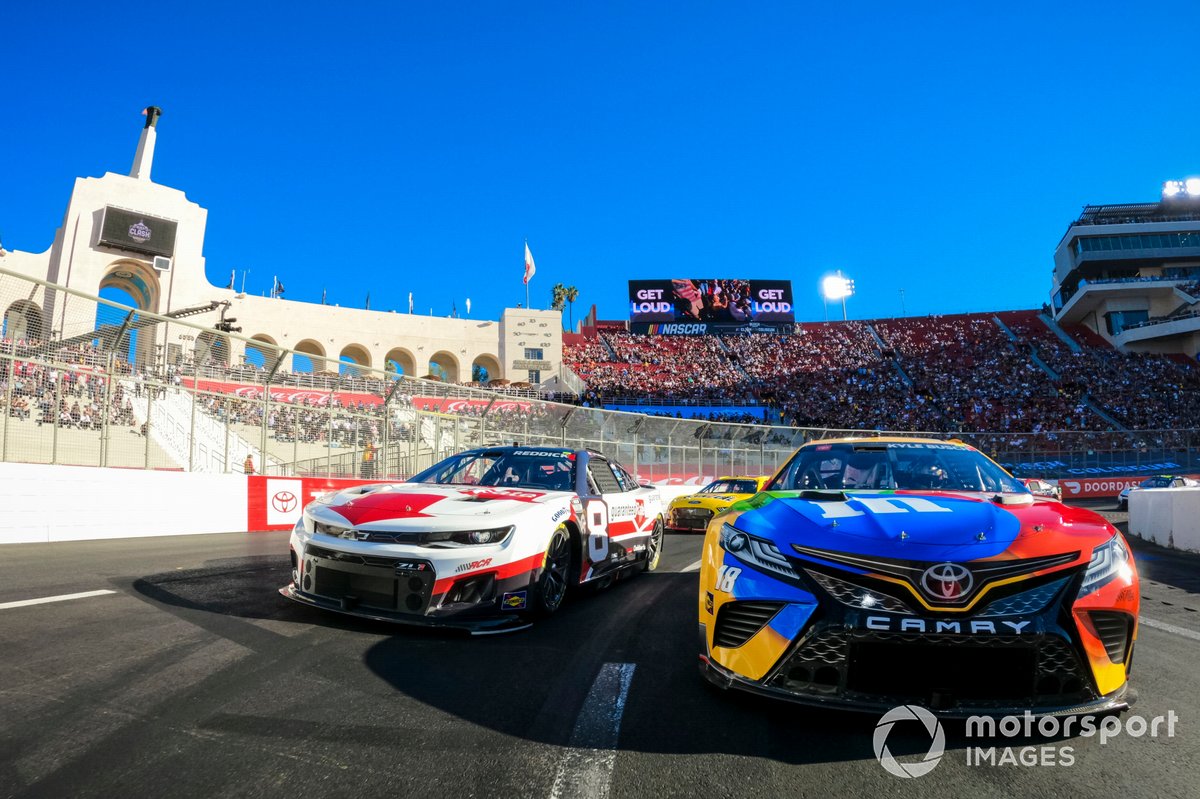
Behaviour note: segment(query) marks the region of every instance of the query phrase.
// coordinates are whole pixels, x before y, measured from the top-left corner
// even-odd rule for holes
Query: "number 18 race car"
[[[572,586],[607,581],[627,570],[654,570],[660,557],[663,532],[661,499],[656,489],[641,486],[619,465],[596,452],[534,447],[501,447],[463,452],[444,460],[406,482],[355,487],[309,503],[289,538],[293,582],[280,591],[286,597],[313,606],[376,619],[415,624],[464,627],[478,634],[527,626],[529,619],[554,613]]]
[[[1137,629],[1139,587],[1133,557],[1121,533],[1095,513],[1031,494],[1021,483],[975,449],[960,443],[913,439],[877,438],[812,442],[800,448],[762,492],[711,521],[704,543],[699,598],[702,673],[715,684],[810,704],[878,711],[909,703],[921,704],[942,715],[1073,714],[1120,710],[1129,706],[1128,679]]]

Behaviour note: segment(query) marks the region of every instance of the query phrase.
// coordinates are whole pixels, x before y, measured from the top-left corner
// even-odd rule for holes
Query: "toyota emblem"
[[[944,601],[960,599],[969,594],[973,586],[973,577],[971,573],[964,565],[946,562],[932,566],[924,571],[921,577],[921,585],[924,591],[931,597]]]
[[[297,497],[291,491],[279,491],[274,494],[271,499],[271,505],[277,512],[286,513],[293,511],[296,507],[298,503]]]

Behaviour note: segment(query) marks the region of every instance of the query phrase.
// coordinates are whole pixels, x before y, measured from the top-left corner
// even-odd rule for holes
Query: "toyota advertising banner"
[[[783,332],[795,323],[791,284],[786,280],[706,279],[629,280],[630,321],[633,329],[654,334],[695,335],[735,332]]]

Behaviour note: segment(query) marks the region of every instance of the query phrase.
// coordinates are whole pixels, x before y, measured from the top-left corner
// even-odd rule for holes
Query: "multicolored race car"
[[[708,527],[703,550],[699,598],[702,673],[717,685],[805,703],[877,711],[912,702],[947,716],[1100,712],[1128,707],[1128,676],[1138,628],[1139,588],[1134,559],[1122,535],[1099,515],[1030,494],[1021,483],[975,449],[959,443],[919,439],[867,438],[812,442],[800,448],[761,494],[735,505]]]
[[[666,525],[669,531],[704,531],[712,518],[728,509],[733,503],[753,496],[769,481],[770,477],[732,477],[721,477],[710,483],[697,493],[678,497],[671,502],[668,509]]]
[[[369,618],[413,624],[464,627],[477,633],[515,629],[556,611],[572,586],[610,581],[625,571],[656,569],[663,539],[662,502],[657,490],[642,486],[618,464],[593,451],[514,446],[472,450],[448,458],[405,482],[360,486],[319,499],[306,506],[289,539],[293,583],[280,590],[285,597],[313,606]]]

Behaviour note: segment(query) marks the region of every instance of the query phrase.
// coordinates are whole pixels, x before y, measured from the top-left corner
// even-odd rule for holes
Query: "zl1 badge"
[[[526,591],[519,591],[517,592],[507,592],[503,594],[502,601],[502,607],[507,610],[521,610],[526,608]]]

